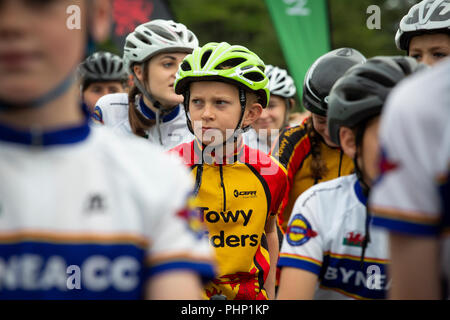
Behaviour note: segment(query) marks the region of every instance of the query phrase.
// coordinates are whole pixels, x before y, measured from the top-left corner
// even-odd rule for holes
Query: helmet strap
[[[365,132],[367,121],[363,121],[365,122],[361,125],[357,127],[356,132],[355,142],[357,150],[353,160],[355,171],[355,172],[360,183],[364,194],[367,197],[370,191],[370,189],[369,185],[365,182],[364,177],[364,167],[360,168],[360,167],[357,160],[358,156],[358,151],[363,149],[363,137]],[[362,151],[361,153],[361,158],[362,156]]]
[[[145,86],[138,78],[135,73],[133,69],[131,68],[132,75],[133,77],[133,81],[135,85],[143,95],[143,96],[149,100],[156,109],[160,110],[160,114],[163,116],[173,111],[178,105],[171,107],[173,108],[165,109],[163,108],[160,102],[155,99],[151,93],[149,89],[145,88]],[[141,66],[142,70],[145,70],[145,64],[144,62]]]
[[[15,103],[9,102],[5,100],[0,100],[0,111],[11,111],[28,109],[41,107],[55,100],[61,96],[68,91],[68,90],[72,85],[75,81],[75,72],[71,71],[69,74],[60,84],[50,91],[36,99],[22,103]]]

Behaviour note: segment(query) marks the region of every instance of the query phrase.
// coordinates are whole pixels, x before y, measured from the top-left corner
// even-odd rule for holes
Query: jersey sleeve
[[[200,275],[204,281],[212,279],[215,275],[213,257],[203,224],[198,213],[190,204],[192,188],[192,181],[186,170],[179,161],[175,161],[174,156],[165,155],[167,162],[171,167],[165,182],[161,182],[159,186],[160,195],[156,210],[157,214],[148,221],[148,236],[151,242],[147,255],[146,263],[148,277],[159,273],[174,270],[190,270]]]
[[[112,94],[108,94],[100,98],[96,103],[92,117],[95,123],[99,123],[105,125],[109,127],[113,127],[120,122],[128,118],[128,95],[125,93],[116,93]]]
[[[307,190],[296,201],[283,241],[278,264],[279,267],[293,267],[311,272],[319,276],[323,262],[324,242],[325,233],[322,231],[320,215],[316,211],[317,206],[315,203],[316,197]]]
[[[382,151],[380,166],[381,174],[371,193],[370,206],[375,215],[373,223],[378,226],[384,227],[393,231],[424,236],[437,234],[439,230],[440,216],[441,209],[439,195],[438,180],[447,168],[448,153],[447,160],[439,158],[445,153],[445,144],[450,142],[448,135],[449,131],[445,134],[445,123],[449,121],[448,112],[446,121],[439,121],[440,117],[446,117],[445,113],[437,117],[435,116],[423,99],[411,99],[411,87],[405,86],[399,91],[395,92],[387,102],[386,110],[380,126],[380,143]]]

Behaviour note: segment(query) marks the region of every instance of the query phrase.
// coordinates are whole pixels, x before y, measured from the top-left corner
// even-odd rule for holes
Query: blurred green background
[[[176,21],[184,24],[196,34],[201,45],[213,41],[217,42],[226,41],[232,44],[241,44],[256,52],[266,63],[288,68],[265,2],[264,0],[165,0]],[[333,49],[341,47],[351,47],[357,49],[367,57],[378,55],[400,55],[404,54],[395,47],[394,38],[400,19],[408,12],[409,8],[420,0],[328,0],[331,32],[331,45]],[[366,12],[369,5],[378,5],[381,10],[381,29],[368,30],[366,23],[370,15]],[[121,48],[117,48],[109,41],[101,46],[101,49],[108,50],[121,54]]]

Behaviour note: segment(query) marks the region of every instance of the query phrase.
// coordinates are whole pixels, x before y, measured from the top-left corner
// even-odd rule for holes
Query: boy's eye
[[[58,2],[58,0],[24,0],[25,5],[38,9],[44,9]],[[2,3],[1,1],[0,4]]]
[[[443,58],[444,58],[448,55],[445,53],[440,52],[436,52],[432,54],[434,55],[433,56],[440,59]]]
[[[414,54],[410,55],[411,57],[417,60],[420,60],[421,59],[421,55],[419,54]]]

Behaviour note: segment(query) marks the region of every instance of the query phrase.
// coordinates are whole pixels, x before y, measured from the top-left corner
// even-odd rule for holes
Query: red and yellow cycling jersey
[[[204,298],[208,299],[215,295],[225,295],[227,299],[246,300],[267,299],[267,294],[264,288],[264,284],[270,269],[270,262],[265,229],[269,216],[277,214],[283,198],[286,184],[286,173],[283,167],[266,154],[240,143],[232,155],[227,158],[220,164],[212,157],[208,157],[201,151],[205,150],[198,141],[194,140],[190,143],[181,145],[171,150],[181,156],[186,164],[191,168],[192,174],[195,179],[198,193],[194,201],[200,212],[207,229],[210,243],[215,249],[218,267],[218,276],[205,287]]]
[[[311,171],[311,163],[312,159],[311,152],[311,142],[308,135],[305,121],[302,125],[286,129],[280,136],[278,144],[275,144],[276,148],[272,151],[272,155],[285,167],[288,173],[288,182],[284,199],[278,215],[279,223],[285,233],[287,224],[296,200],[302,193],[315,184],[333,179],[342,176],[351,174],[354,169],[353,160],[344,154],[340,148],[331,148],[326,143],[321,140],[320,147],[321,157],[326,164],[328,169],[327,174],[319,179],[314,178]]]

